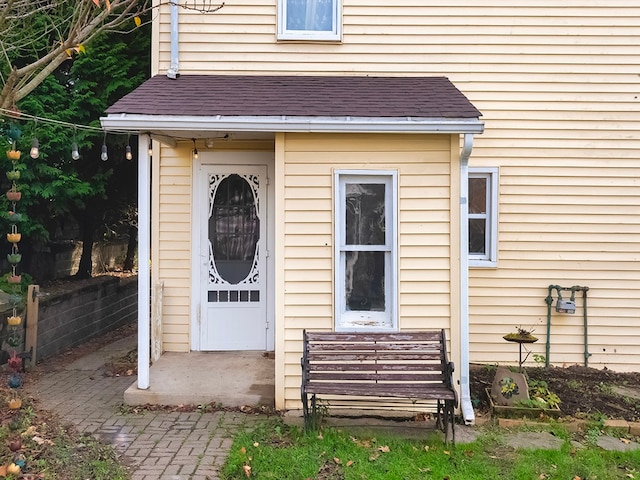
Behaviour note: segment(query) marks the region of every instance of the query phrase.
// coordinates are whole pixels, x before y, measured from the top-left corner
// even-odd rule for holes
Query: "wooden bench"
[[[384,333],[363,333],[309,332],[305,330],[303,334],[302,376],[301,395],[306,428],[310,428],[318,417],[318,396],[329,396],[373,397],[403,399],[416,403],[425,401],[436,402],[437,425],[446,435],[449,426],[454,443],[454,414],[458,401],[452,378],[454,367],[447,357],[445,330],[435,331]]]

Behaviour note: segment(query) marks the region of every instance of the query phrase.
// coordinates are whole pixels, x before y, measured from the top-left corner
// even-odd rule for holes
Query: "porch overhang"
[[[177,140],[208,137],[215,131],[238,135],[274,134],[280,132],[347,133],[415,133],[480,134],[484,128],[480,112],[459,89],[446,77],[391,76],[387,77],[364,76],[242,75],[182,75],[174,80],[158,74],[109,107],[101,120],[104,130],[156,135]]]

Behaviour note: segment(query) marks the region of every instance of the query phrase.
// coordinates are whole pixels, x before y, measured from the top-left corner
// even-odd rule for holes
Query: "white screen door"
[[[201,244],[202,252],[201,258],[206,259],[202,271],[203,310],[200,329],[200,345],[202,350],[263,350],[267,349],[266,281],[266,166],[203,165],[201,171],[207,208],[203,208]]]

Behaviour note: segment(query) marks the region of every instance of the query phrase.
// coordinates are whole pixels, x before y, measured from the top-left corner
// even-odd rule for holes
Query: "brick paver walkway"
[[[234,412],[199,413],[195,412],[166,412],[146,411],[142,413],[126,413],[122,407],[123,392],[133,383],[136,377],[105,377],[100,370],[92,371],[73,369],[67,366],[43,375],[35,382],[26,386],[27,392],[37,398],[43,408],[53,411],[85,433],[90,433],[113,445],[132,467],[132,480],[213,480],[219,478],[218,472],[225,460],[231,445],[233,436],[240,428],[252,426],[261,417]]]

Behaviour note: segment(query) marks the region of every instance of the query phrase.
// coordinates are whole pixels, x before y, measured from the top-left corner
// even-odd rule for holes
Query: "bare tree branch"
[[[225,3],[213,5],[211,0],[197,2],[181,3],[177,0],[159,1],[154,6],[150,0],[111,0],[111,8],[97,7],[92,0],[0,0],[0,78],[2,82],[0,90],[0,108],[11,109],[19,101],[29,94],[63,63],[70,58],[70,51],[90,42],[103,33],[117,31],[137,16],[143,15],[164,4],[171,4],[203,13],[211,13],[219,10]]]

